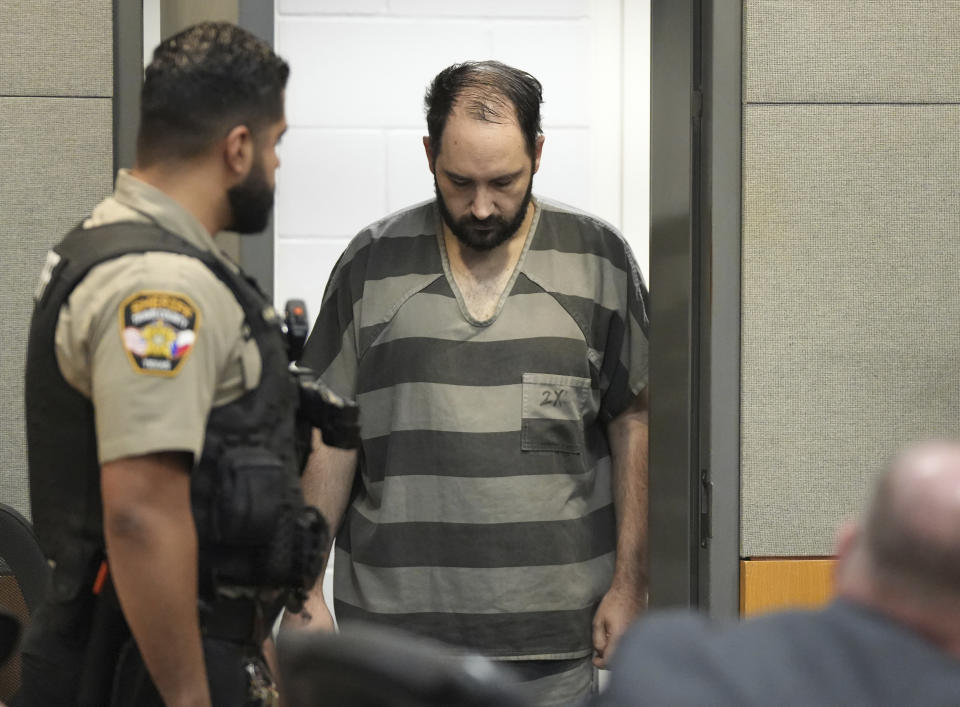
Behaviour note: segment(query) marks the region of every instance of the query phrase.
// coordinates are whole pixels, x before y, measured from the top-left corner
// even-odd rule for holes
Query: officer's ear
[[[245,125],[237,125],[229,131],[223,142],[223,156],[225,165],[232,176],[240,180],[246,177],[253,164],[255,153],[253,137],[249,128]]]
[[[428,165],[430,172],[435,174],[435,156],[432,147],[431,141],[429,136],[424,136],[422,139],[425,152],[428,161]]]

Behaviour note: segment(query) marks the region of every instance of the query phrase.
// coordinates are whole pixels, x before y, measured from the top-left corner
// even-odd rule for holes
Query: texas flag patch
[[[199,323],[199,311],[189,298],[179,293],[156,291],[141,291],[130,296],[121,303],[119,314],[122,343],[135,372],[166,376],[176,376],[195,344]]]

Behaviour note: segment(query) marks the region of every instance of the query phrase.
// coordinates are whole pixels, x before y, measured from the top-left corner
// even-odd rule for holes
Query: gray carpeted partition
[[[742,484],[741,555],[746,556],[831,554],[836,525],[859,508],[881,462],[901,444],[919,438],[957,433],[960,422],[960,287],[956,286],[960,257],[960,2],[746,0],[744,5],[741,473]]]
[[[112,0],[0,0],[0,245],[0,282],[3,292],[0,309],[0,499],[29,516],[24,443],[22,386],[27,330],[32,304],[32,295],[45,251],[111,190],[113,164],[112,127]]]

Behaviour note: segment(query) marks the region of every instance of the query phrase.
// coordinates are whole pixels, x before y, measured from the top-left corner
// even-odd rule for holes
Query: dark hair
[[[530,74],[496,61],[470,61],[447,67],[434,78],[425,95],[428,132],[434,154],[439,154],[445,125],[455,105],[462,102],[469,115],[478,120],[497,123],[510,119],[508,112],[512,110],[524,136],[528,152],[534,157],[537,138],[541,133],[540,105],[543,101],[541,83]]]
[[[280,119],[283,114],[283,93],[289,74],[289,67],[267,44],[250,33],[232,24],[205,22],[191,27],[167,39],[158,46],[146,71],[141,98],[141,114],[137,146],[139,163],[146,164],[169,158],[189,158],[201,153],[222,137],[235,125],[246,125],[254,133],[265,125]]]

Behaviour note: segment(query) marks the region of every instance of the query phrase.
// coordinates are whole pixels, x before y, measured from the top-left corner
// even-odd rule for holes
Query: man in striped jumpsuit
[[[437,198],[388,216],[356,235],[334,269],[302,361],[339,393],[358,398],[363,440],[360,453],[326,449],[318,439],[304,479],[308,502],[318,505],[337,532],[334,610],[346,631],[351,620],[375,621],[429,636],[512,664],[540,705],[567,704],[595,691],[595,666],[605,666],[621,633],[645,605],[647,478],[647,291],[626,242],[612,227],[592,216],[532,195],[544,139],[540,130],[541,85],[533,76],[497,62],[474,62],[451,66],[436,76],[426,96],[428,131],[424,144]],[[300,623],[333,627],[318,584]]]

